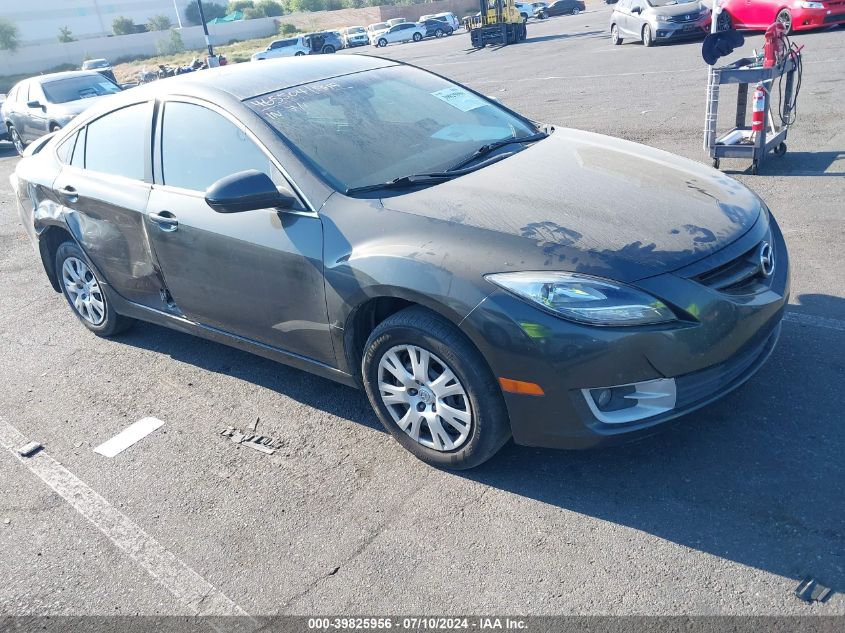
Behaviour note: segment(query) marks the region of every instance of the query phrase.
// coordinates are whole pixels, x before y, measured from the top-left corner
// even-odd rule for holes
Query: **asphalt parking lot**
[[[841,592],[822,604],[803,604],[792,595],[798,581],[808,575],[845,592],[845,431],[842,390],[845,373],[845,134],[841,97],[845,84],[845,29],[794,35],[805,47],[804,80],[788,153],[751,177],[742,161],[723,161],[722,167],[761,194],[781,224],[793,260],[792,297],[780,343],[767,365],[742,389],[645,441],[601,451],[565,452],[509,446],[478,470],[460,474],[437,471],[418,462],[384,433],[362,393],[229,348],[143,323],[121,337],[104,341],[88,333],[49,285],[14,210],[7,180],[17,161],[10,146],[0,144],[0,369],[0,447],[36,440],[46,447],[36,463],[18,459],[11,450],[0,450],[0,613],[16,615],[202,614],[457,614],[845,614]],[[377,54],[408,61],[463,82],[538,120],[620,136],[708,163],[701,146],[706,74],[698,42],[649,48],[630,42],[614,48],[606,34],[609,9],[529,24],[528,42],[500,49],[469,50],[467,35],[377,49]],[[164,420],[164,426],[111,460],[92,449],[146,415]],[[227,425],[247,430],[258,419],[258,432],[284,441],[272,456],[238,446],[219,435]],[[762,48],[762,36],[749,36],[745,49]]]

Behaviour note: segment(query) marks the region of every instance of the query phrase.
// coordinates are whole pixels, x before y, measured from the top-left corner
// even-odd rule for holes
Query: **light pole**
[[[173,0],[173,4],[175,13],[177,18],[178,28],[181,30],[183,27],[179,10],[177,4],[177,0]]]
[[[209,58],[214,58],[214,54],[206,22],[203,8],[202,4],[202,0],[196,0],[198,7],[207,46]]]

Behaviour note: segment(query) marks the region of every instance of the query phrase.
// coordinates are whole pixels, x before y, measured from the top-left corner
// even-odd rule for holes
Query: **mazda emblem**
[[[770,277],[774,270],[775,263],[773,250],[769,243],[764,241],[760,246],[759,253],[759,266],[760,270],[765,277]]]

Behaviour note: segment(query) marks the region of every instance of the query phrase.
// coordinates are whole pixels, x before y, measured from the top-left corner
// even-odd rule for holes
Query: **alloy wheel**
[[[436,355],[416,345],[400,345],[390,348],[380,359],[378,367],[378,393],[395,424],[415,441],[425,447],[443,452],[455,450],[464,444],[470,436],[473,425],[473,416],[468,394],[453,371]]]
[[[81,318],[95,326],[102,324],[106,316],[105,301],[98,281],[91,270],[82,260],[71,256],[64,260],[62,267],[62,282],[73,307]]]
[[[22,140],[17,131],[14,127],[10,127],[9,132],[12,142],[15,148],[19,155],[24,155],[25,147]]]
[[[788,9],[783,9],[777,16],[777,21],[782,24],[787,35],[791,34],[792,23],[792,19],[791,14]]]
[[[732,29],[732,21],[731,17],[729,13],[723,9],[718,17],[717,24],[717,30],[722,31],[726,31]]]

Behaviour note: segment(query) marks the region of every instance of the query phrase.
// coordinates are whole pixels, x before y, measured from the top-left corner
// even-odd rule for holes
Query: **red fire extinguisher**
[[[764,54],[764,68],[769,68],[780,62],[784,55],[786,46],[784,41],[785,33],[785,27],[779,20],[768,27],[765,33]]]
[[[753,94],[752,105],[752,134],[763,132],[765,124],[766,114],[766,110],[765,106],[766,100],[766,89],[762,83],[758,83]]]

